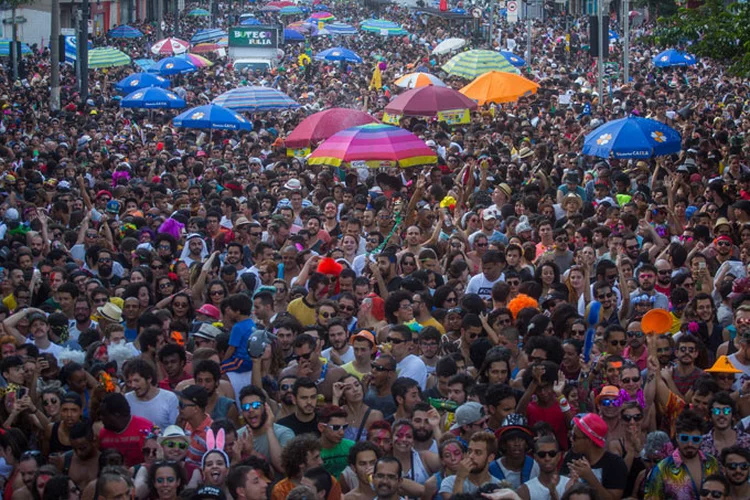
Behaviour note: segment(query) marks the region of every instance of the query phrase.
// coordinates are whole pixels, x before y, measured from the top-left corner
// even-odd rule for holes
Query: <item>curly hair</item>
[[[289,441],[282,451],[281,460],[285,475],[289,478],[293,478],[300,474],[302,465],[306,463],[308,453],[313,452],[317,450],[321,450],[321,446],[319,438],[311,434],[304,434],[295,437]]]
[[[518,314],[522,309],[527,308],[531,308],[538,309],[539,305],[537,301],[531,297],[527,295],[523,294],[519,294],[513,299],[508,303],[507,307],[510,311],[512,315],[514,320],[515,320]]]

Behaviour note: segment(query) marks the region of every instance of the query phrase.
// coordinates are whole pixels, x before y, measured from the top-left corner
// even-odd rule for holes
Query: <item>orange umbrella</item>
[[[416,88],[431,85],[446,87],[446,84],[432,74],[420,72],[410,73],[401,77],[394,82],[397,86],[404,88]]]
[[[477,101],[480,106],[490,102],[497,103],[515,102],[521,97],[527,96],[536,93],[539,88],[539,85],[521,76],[516,74],[497,71],[490,71],[478,77],[460,90],[461,93],[470,98]]]

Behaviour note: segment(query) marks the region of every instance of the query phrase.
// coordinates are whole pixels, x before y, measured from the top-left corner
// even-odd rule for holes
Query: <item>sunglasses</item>
[[[722,414],[727,416],[731,415],[732,411],[731,407],[725,407],[723,408],[712,408],[711,410],[712,414],[717,416],[722,415]]]
[[[678,437],[679,442],[684,443],[692,442],[694,444],[699,444],[703,441],[703,436],[701,435],[697,435],[679,434]]]
[[[250,411],[251,409],[255,410],[260,409],[263,405],[263,403],[259,401],[254,401],[256,402],[242,404],[241,409],[244,411]]]
[[[165,446],[170,449],[179,448],[180,450],[184,450],[188,448],[188,443],[182,441],[176,442],[178,441],[164,441],[161,446]]]
[[[644,335],[642,331],[628,331],[627,334],[628,337],[633,338],[642,338]]]
[[[558,455],[559,451],[538,451],[534,454],[538,457],[543,459],[546,458],[552,458]]]
[[[335,317],[335,313],[324,312],[320,312],[320,316],[325,319]]]
[[[621,381],[623,384],[636,383],[640,382],[641,378],[640,376],[636,376],[636,377],[629,378],[625,378],[621,379]]]
[[[610,293],[598,295],[597,298],[598,300],[602,300],[612,298],[614,295],[614,293],[610,292]]]
[[[717,246],[722,247],[727,246],[725,247],[730,247],[732,244],[728,242],[724,241],[721,241],[717,243]]]
[[[346,305],[347,306],[341,305],[340,304],[340,309],[343,311],[348,311],[350,312],[355,310],[355,307]]]
[[[293,384],[281,384],[280,386],[280,390],[283,391],[287,391],[292,389],[293,388]]]
[[[607,398],[600,400],[599,404],[602,406],[607,407],[617,407],[621,406],[621,402],[620,399],[614,399]]]
[[[585,335],[585,329],[572,329],[570,334],[576,336]]]
[[[744,471],[750,469],[750,463],[746,462],[742,462],[744,463],[727,463],[724,465],[727,469],[731,470],[735,470],[740,469]]]
[[[46,406],[58,404],[60,402],[56,399],[50,399],[48,400],[43,400],[42,404],[44,405],[42,406]]]
[[[704,488],[702,488],[699,493],[701,497],[709,497],[713,498],[718,499],[722,498],[724,496],[724,492],[723,491],[715,490],[711,490]]]
[[[219,296],[224,295],[224,291],[222,290],[214,290],[209,292],[209,294],[212,296]]]
[[[297,355],[296,354],[293,356],[293,360],[297,360],[297,361],[301,359],[310,360],[313,353],[313,351],[312,351],[305,354],[301,354]]]
[[[174,285],[171,283],[163,283],[159,285],[159,289],[162,290],[169,288],[170,287]]]
[[[643,414],[638,413],[640,414],[623,414],[621,417],[623,421],[628,422],[640,422],[643,418]]]
[[[146,456],[157,456],[158,449],[156,448],[152,448],[144,447],[142,450],[143,455]]]
[[[407,341],[404,340],[399,338],[387,337],[387,342],[394,345],[398,345]]]
[[[381,372],[386,372],[393,371],[387,367],[383,365],[373,365],[372,368],[374,371]]]
[[[684,353],[694,353],[696,350],[696,348],[694,347],[681,346],[679,349],[679,352]]]
[[[618,341],[616,340],[612,340],[608,342],[614,346],[618,345],[623,347],[627,345],[627,340],[622,340]]]
[[[335,432],[337,432],[343,430],[345,431],[348,427],[348,424],[326,424],[326,427]]]

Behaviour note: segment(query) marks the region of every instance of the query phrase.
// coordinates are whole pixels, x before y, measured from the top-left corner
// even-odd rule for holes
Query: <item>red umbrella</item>
[[[285,147],[293,149],[304,148],[316,144],[345,129],[364,124],[377,123],[377,120],[368,114],[357,110],[344,108],[333,108],[313,114],[304,119],[285,140]]]
[[[434,117],[439,111],[460,110],[474,110],[478,107],[477,103],[452,88],[435,86],[424,86],[407,91],[397,97],[387,105],[384,111],[390,115],[417,116]]]

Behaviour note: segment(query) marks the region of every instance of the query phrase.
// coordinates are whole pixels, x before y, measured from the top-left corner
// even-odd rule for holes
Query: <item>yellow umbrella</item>
[[[536,93],[539,88],[539,85],[521,76],[516,74],[497,71],[490,71],[478,77],[459,91],[466,96],[477,101],[480,106],[490,102],[497,103],[515,102],[521,97],[527,96]]]

